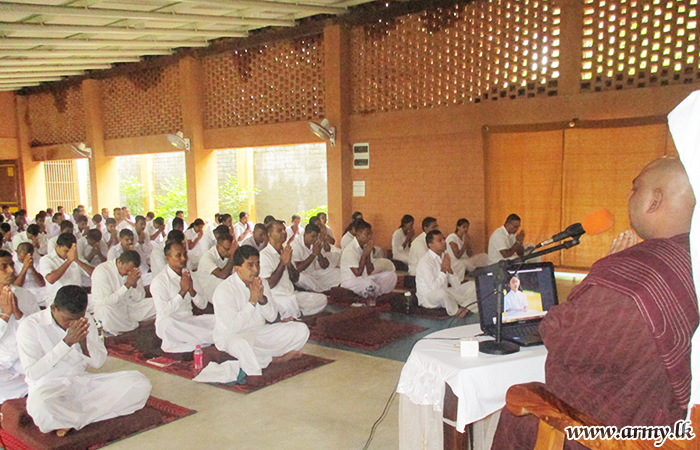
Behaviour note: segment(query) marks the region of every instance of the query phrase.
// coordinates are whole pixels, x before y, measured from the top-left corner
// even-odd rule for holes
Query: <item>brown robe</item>
[[[540,331],[548,351],[546,366],[546,386],[554,394],[571,405],[607,425],[671,425],[686,415],[685,383],[689,385],[689,358],[690,338],[699,321],[694,291],[686,286],[692,286],[689,253],[686,259],[682,257],[666,268],[662,266],[652,268],[660,279],[672,284],[676,294],[671,301],[682,309],[682,314],[665,317],[664,327],[660,327],[657,320],[654,333],[649,318],[649,300],[644,293],[632,293],[604,281],[616,279],[610,276],[610,265],[619,270],[618,260],[605,258],[591,269],[592,280],[586,279],[572,294],[567,302],[552,309],[540,325]],[[537,419],[532,416],[517,418],[503,409],[492,449],[530,450],[534,447],[537,431]],[[654,242],[645,241],[637,251],[626,254],[648,261],[644,254],[645,248],[653,247]],[[665,333],[664,343],[676,342],[677,357],[669,359],[668,345],[660,345],[660,335]],[[669,239],[689,252],[686,236]],[[567,443],[566,448],[583,448],[577,444]],[[646,318],[640,311],[640,307],[648,313]],[[606,272],[599,276],[601,266]],[[665,240],[654,240],[657,245]]]

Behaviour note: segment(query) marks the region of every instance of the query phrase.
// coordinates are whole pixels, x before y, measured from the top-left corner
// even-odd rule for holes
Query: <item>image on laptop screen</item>
[[[527,263],[508,271],[510,275],[507,280],[504,291],[504,309],[502,323],[508,323],[542,318],[550,308],[558,303],[553,265],[549,263]],[[477,279],[477,293],[482,324],[496,324],[496,295],[492,271],[480,275]]]

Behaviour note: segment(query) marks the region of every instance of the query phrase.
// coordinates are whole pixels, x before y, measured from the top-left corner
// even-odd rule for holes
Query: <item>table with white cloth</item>
[[[489,448],[500,410],[505,406],[505,395],[509,387],[518,384],[537,381],[544,383],[546,351],[545,346],[522,347],[519,352],[508,355],[491,355],[479,353],[477,357],[460,357],[459,338],[475,337],[478,341],[493,339],[482,335],[479,323],[443,330],[430,334],[416,343],[402,371],[397,390],[400,395],[399,428],[401,450],[450,448],[443,436],[445,426],[452,427],[459,433],[464,433],[466,425],[474,424],[472,435],[475,449]],[[456,397],[456,417],[445,418],[443,414],[446,389],[449,395]]]

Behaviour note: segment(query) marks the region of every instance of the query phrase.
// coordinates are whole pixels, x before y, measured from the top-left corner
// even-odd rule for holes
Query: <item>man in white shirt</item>
[[[293,259],[292,259],[299,274],[299,279],[297,284],[303,288],[315,292],[325,292],[340,284],[340,269],[331,267],[330,263],[327,258],[323,255],[322,250],[324,243],[320,238],[320,230],[318,226],[314,224],[309,224],[305,229],[304,234],[299,238],[291,242]]]
[[[47,239],[50,239],[59,235],[60,233],[60,225],[63,220],[63,214],[55,213],[51,218],[50,222],[45,224],[45,227]]]
[[[168,220],[168,221],[165,228],[165,232],[166,234],[175,229],[174,224],[174,220],[179,219],[183,224],[183,229],[179,230],[184,232],[184,212],[179,210],[175,212],[175,217]]]
[[[412,241],[409,254],[409,274],[415,276],[418,263],[423,256],[429,250],[426,241],[426,237],[427,233],[438,228],[437,218],[431,217],[426,217],[422,222],[422,228],[423,232],[420,234]]]
[[[107,259],[108,249],[107,245],[102,238],[102,233],[97,229],[88,230],[88,232],[85,237],[79,238],[77,242],[78,254],[81,259],[94,267],[106,261]]]
[[[0,231],[2,238],[2,249],[7,251],[14,254],[14,249],[12,245],[12,233],[10,224],[4,222],[0,224]]]
[[[56,211],[57,214],[61,214],[62,218],[62,220],[66,220],[70,221],[70,214],[64,211],[64,207],[62,206],[57,206]]]
[[[163,242],[166,236],[164,219],[161,217],[157,217],[151,221],[147,221],[145,232],[153,243]]]
[[[249,221],[248,213],[242,211],[239,215],[239,221],[233,225],[234,238],[240,243],[245,239],[252,234],[253,229],[253,225]]]
[[[48,307],[51,305],[56,294],[59,289],[64,286],[71,285],[82,286],[82,280],[81,273],[92,275],[94,268],[80,259],[78,256],[76,237],[71,233],[66,233],[58,236],[56,244],[55,250],[40,259],[40,271],[46,281],[47,295],[46,302]]]
[[[21,209],[15,213],[13,221],[9,222],[11,227],[12,232],[12,236],[16,236],[15,235],[26,230],[26,210]]]
[[[47,242],[47,254],[49,254],[55,250],[56,244],[58,237],[62,234],[71,234],[75,236],[74,231],[74,223],[68,220],[65,220],[60,223],[60,232],[57,236],[50,238]],[[77,236],[76,239],[77,242]]]
[[[410,215],[404,215],[401,220],[400,227],[392,234],[392,258],[397,261],[400,261],[407,265],[410,264],[410,251],[411,243],[415,235],[414,226],[414,218]]]
[[[212,302],[214,293],[221,282],[229,277],[233,271],[233,261],[232,256],[234,251],[238,248],[238,244],[233,237],[226,232],[217,238],[217,244],[206,252],[204,254],[200,260],[197,272],[194,273],[195,285],[198,291],[208,302]],[[227,231],[227,227],[223,227],[221,231]]]
[[[292,222],[286,229],[287,239],[287,243],[292,242],[295,240],[300,238],[304,233],[304,227],[300,226],[301,219],[300,215],[292,215],[291,222]]]
[[[20,359],[25,370],[29,391],[27,402],[27,411],[42,433],[47,433],[57,429],[58,436],[63,436],[72,428],[79,430],[91,423],[130,414],[144,407],[151,391],[151,382],[138,371],[127,371],[108,374],[103,373],[97,374],[86,372],[87,365],[97,369],[105,363],[107,352],[99,336],[94,320],[86,317],[87,295],[79,286],[64,286],[58,292],[54,303],[50,308],[28,317],[20,323],[17,333],[17,339]]]
[[[257,376],[273,361],[278,360],[284,361],[302,356],[300,352],[309,337],[308,327],[300,322],[284,322],[269,324],[276,320],[278,313],[267,282],[259,277],[260,270],[259,253],[255,248],[248,246],[237,248],[231,259],[234,261],[235,273],[220,284],[214,295],[214,305],[216,320],[214,335],[215,344],[218,349],[226,352],[238,359],[242,370],[248,375]]]
[[[388,271],[376,273],[371,256],[373,250],[372,229],[370,224],[361,219],[355,222],[356,235],[342,251],[340,265],[341,287],[351,290],[360,295],[367,293],[368,286],[372,286],[376,296],[392,292],[396,285],[397,277],[395,271]]]
[[[8,223],[13,220],[13,216],[10,211],[10,207],[7,205],[2,205],[2,214],[4,217],[4,222],[8,222]]]
[[[194,351],[197,345],[204,346],[213,344],[213,332],[215,321],[214,315],[209,314],[194,316],[192,308],[193,304],[202,309],[208,305],[206,299],[195,291],[190,272],[186,269],[187,261],[186,242],[182,241],[167,242],[164,251],[168,266],[154,278],[150,288],[156,310],[156,319],[155,323],[157,336],[162,339],[161,349],[166,352],[177,353]]]
[[[105,228],[102,232],[103,240],[107,245],[108,249],[118,244],[119,242],[119,238],[118,236],[119,232],[116,228],[116,220],[113,218],[108,218],[105,222]]]
[[[35,251],[31,243],[26,242],[18,245],[17,251],[13,257],[16,273],[16,277],[13,283],[13,286],[22,287],[31,293],[34,297],[39,305],[45,306],[46,298],[46,292],[45,281],[43,277],[39,272],[39,260],[34,259]]]
[[[327,224],[327,214],[323,212],[322,212],[317,215],[321,223],[319,226],[320,227],[322,226],[326,228],[326,242],[332,246],[336,245],[335,244],[335,240],[331,228]]]
[[[130,223],[132,227],[134,227],[136,221],[135,217],[130,214],[130,210],[127,206],[123,206],[125,207],[122,207],[122,218]]]
[[[119,231],[124,229],[128,229],[132,231],[134,230],[134,223],[126,218],[124,211],[120,208],[114,208],[114,217],[117,223],[115,228]]]
[[[331,268],[339,268],[341,250],[334,246],[335,241],[332,237],[328,235],[329,228],[323,224],[319,217],[320,215],[310,217],[309,223],[317,226],[320,230],[318,239],[323,243],[321,253],[329,262]]]
[[[134,242],[134,234],[131,230],[127,229],[122,229],[119,233],[119,244],[114,246],[109,249],[107,256],[107,260],[114,260],[125,251],[130,250],[135,250],[136,246]]]
[[[256,248],[259,252],[267,245],[268,241],[267,231],[264,224],[256,224],[254,228],[253,233],[247,237],[247,238],[240,242],[240,246],[247,245]]]
[[[83,215],[78,215],[75,220],[75,224],[77,228],[75,232],[77,240],[87,235],[87,231],[90,229],[88,225],[89,221],[87,217]]]
[[[92,274],[92,298],[94,305],[94,317],[102,322],[105,331],[115,335],[136,329],[141,321],[155,317],[156,313],[153,298],[145,298],[145,290],[141,280],[141,273],[139,269],[141,262],[140,254],[132,249],[121,254],[116,260],[108,261],[97,266]]]
[[[429,250],[420,260],[417,267],[416,283],[418,304],[426,308],[445,308],[449,315],[463,317],[469,312],[469,307],[476,308],[476,292],[475,283],[471,281],[462,284],[460,279],[453,273],[450,256],[446,252],[446,243],[444,235],[438,230],[433,230],[427,233],[426,239]]]
[[[260,277],[267,280],[271,289],[273,301],[283,320],[298,318],[300,314],[313,315],[323,310],[327,304],[327,297],[323,294],[295,291],[294,282],[298,281],[299,275],[292,261],[292,246],[283,247],[286,240],[286,232],[283,222],[275,220],[267,226],[267,233],[269,237],[269,243],[260,253]]]
[[[488,247],[488,255],[490,263],[493,264],[505,259],[513,259],[524,255],[525,249],[523,244],[525,236],[524,230],[519,231],[521,224],[521,220],[519,216],[515,214],[510,214],[507,218],[504,225],[494,231],[490,237]]]
[[[21,232],[15,235],[12,239],[12,246],[15,251],[20,243],[27,242],[32,244],[35,249],[39,249],[40,245],[39,240],[40,228],[37,224],[32,224],[27,227],[26,231]]]
[[[12,256],[7,252],[0,250],[0,404],[6,400],[25,396],[27,392],[27,385],[25,381],[24,370],[20,363],[16,339],[16,333],[20,320],[40,310],[33,297],[21,288],[11,286],[16,279],[15,277]]]

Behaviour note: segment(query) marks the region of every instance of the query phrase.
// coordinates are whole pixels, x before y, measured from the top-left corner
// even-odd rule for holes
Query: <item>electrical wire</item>
[[[392,393],[387,402],[382,413],[378,419],[374,423],[372,427],[368,438],[362,450],[367,450],[374,436],[376,430],[378,426],[383,420],[388,412],[390,406],[397,393],[396,391],[398,387],[398,380],[392,391]]]

